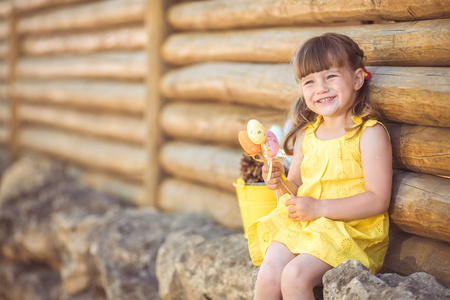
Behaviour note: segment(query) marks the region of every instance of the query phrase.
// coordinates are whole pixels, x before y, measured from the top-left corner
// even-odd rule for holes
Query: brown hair
[[[309,39],[302,46],[295,54],[292,59],[297,81],[300,82],[302,78],[312,73],[330,69],[333,67],[344,68],[355,71],[359,68],[364,68],[364,53],[356,43],[349,37],[341,34],[333,33],[325,33],[323,35]],[[309,123],[316,120],[317,114],[310,110],[307,106],[303,95],[299,95],[291,109],[291,115],[293,119],[293,125],[286,137],[283,146],[286,153],[292,156],[293,152],[292,147],[299,132],[305,128]],[[363,122],[354,128],[346,128],[347,131],[356,130],[355,135],[359,133],[364,123],[371,118],[379,119],[380,116],[371,103],[369,97],[370,88],[368,80],[364,80],[363,85],[358,92],[352,110],[353,115],[362,118]]]

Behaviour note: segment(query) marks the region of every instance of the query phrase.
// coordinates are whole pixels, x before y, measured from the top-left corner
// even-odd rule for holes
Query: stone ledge
[[[152,299],[252,299],[255,280],[258,268],[252,265],[244,236],[204,218],[191,214],[168,214],[152,209],[137,209],[109,196],[92,190],[68,179],[63,164],[34,156],[25,158],[10,167],[3,177],[0,188],[0,300],[36,299],[57,300]],[[357,262],[347,262],[325,274],[324,280],[324,299],[352,298],[365,299],[379,298],[381,294],[386,299],[401,299],[405,297],[416,297],[411,299],[438,299],[450,297],[450,290],[437,283],[432,276],[425,273],[416,273],[408,277],[391,274],[372,275]]]

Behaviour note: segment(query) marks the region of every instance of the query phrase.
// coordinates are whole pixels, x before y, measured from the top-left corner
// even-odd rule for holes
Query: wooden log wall
[[[38,0],[13,0],[8,11],[2,0],[0,7],[0,18],[4,15],[14,15],[15,19],[16,54],[17,58],[12,67],[15,77],[6,87],[3,81],[8,75],[4,57],[8,47],[7,32],[3,28],[6,23],[0,19],[0,101],[0,125],[5,123],[12,113],[6,113],[8,106],[4,99],[4,90],[10,91],[16,104],[14,119],[18,125],[16,141],[8,140],[11,144],[16,144],[17,156],[30,151],[38,152],[65,160],[70,163],[72,176],[99,189],[104,190],[139,205],[150,205],[150,200],[142,193],[147,163],[145,144],[147,133],[145,122],[147,61],[146,47],[148,40],[145,29],[145,0]],[[4,134],[5,128],[3,124],[0,128],[0,142]]]
[[[393,229],[385,269],[403,274],[425,270],[449,286],[450,196],[450,97],[450,7],[447,0],[351,1],[331,0],[316,2],[301,0],[252,1],[232,0],[191,1],[133,0],[0,0],[0,147],[8,147],[14,158],[31,150],[63,159],[71,164],[70,173],[74,178],[139,205],[152,205],[168,211],[192,211],[207,216],[226,226],[242,230],[239,208],[233,184],[238,177],[243,152],[238,144],[237,135],[251,118],[257,118],[267,127],[284,124],[287,112],[298,92],[290,60],[293,53],[308,38],[330,31],[348,34],[363,48],[368,58],[369,71],[373,72],[372,97],[386,118],[393,145],[395,174],[390,213]]]
[[[10,40],[9,33],[13,21],[10,17],[11,9],[11,0],[2,0],[0,3],[0,146],[7,149],[10,138],[10,123],[11,117],[8,84],[9,80],[10,66],[11,68],[9,53]]]
[[[308,38],[331,31],[350,35],[363,49],[368,59],[368,69],[373,73],[372,96],[386,119],[393,145],[395,174],[390,211],[393,230],[385,270],[406,274],[425,270],[443,283],[450,286],[449,274],[450,232],[447,227],[450,220],[450,96],[450,8],[445,0],[378,2],[344,1],[332,0],[316,2],[297,0],[257,1],[213,0],[204,2],[186,1],[172,5],[166,17],[174,31],[165,41],[161,50],[163,58],[171,67],[160,80],[160,93],[167,100],[160,113],[160,125],[167,139],[159,151],[159,163],[167,175],[160,187],[158,202],[160,208],[170,211],[193,211],[207,215],[228,226],[240,226],[240,220],[232,219],[239,215],[233,183],[239,176],[240,160],[243,154],[237,139],[238,132],[245,129],[248,119],[257,118],[267,127],[275,124],[284,125],[287,111],[299,91],[289,62],[295,50]]]

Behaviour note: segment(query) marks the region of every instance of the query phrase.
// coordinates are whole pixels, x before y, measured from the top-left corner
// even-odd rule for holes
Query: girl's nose
[[[318,81],[316,87],[316,93],[319,94],[325,93],[329,91],[328,84],[327,86],[326,82],[322,81]]]

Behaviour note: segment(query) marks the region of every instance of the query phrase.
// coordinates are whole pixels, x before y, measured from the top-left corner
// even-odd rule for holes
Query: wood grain
[[[307,39],[330,31],[330,27],[324,26],[322,27],[299,27],[225,31],[221,32],[197,32],[172,34],[166,41],[162,49],[163,58],[171,64],[182,65],[208,61],[230,61],[280,63],[288,63],[295,52]],[[368,65],[403,66],[449,66],[450,57],[449,18],[423,21],[351,26],[333,26],[332,31],[350,36],[364,51],[368,59]]]
[[[145,136],[145,124],[142,118],[134,116],[126,116],[118,114],[93,113],[58,107],[29,105],[25,103],[19,106],[18,111],[19,118],[22,123],[28,123],[44,125],[90,136],[111,139],[139,145],[143,145]]]
[[[142,181],[144,175],[145,157],[145,153],[142,147],[133,146],[129,144],[97,139],[91,137],[45,127],[35,126],[23,126],[21,130],[20,141],[20,146],[22,150],[30,150],[40,152],[76,163],[94,170],[98,170],[121,176],[129,180]]]
[[[105,81],[73,80],[47,80],[43,81],[35,80],[19,80],[14,85],[17,97],[23,101],[35,103],[70,106],[76,108],[80,108],[105,112],[110,111],[139,114],[142,115],[145,107],[145,89],[144,85],[140,83]]]
[[[239,177],[240,161],[243,154],[243,150],[235,148],[223,147],[201,144],[174,141],[163,144],[159,156],[159,161],[164,171],[176,177],[182,178],[202,184],[211,188],[217,188],[234,192],[233,182]]]
[[[450,128],[443,128],[422,126],[402,125],[388,125],[388,129],[391,136],[394,160],[394,166],[418,172],[439,175],[450,176],[450,149],[448,145],[450,145]]]
[[[166,211],[179,213],[184,212],[196,213],[207,217],[226,227],[234,229],[242,230],[242,222],[238,202],[235,193],[231,193],[200,185],[187,181],[173,178],[169,178],[163,181],[159,189],[159,193],[158,206],[162,209]]]
[[[171,25],[178,30],[209,30],[258,27],[281,25],[288,25],[320,23],[343,21],[371,21],[388,20],[405,21],[426,19],[447,18],[450,14],[450,10],[447,2],[443,0],[417,0],[411,1],[401,0],[394,3],[386,0],[361,2],[357,0],[344,1],[334,0],[321,1],[291,0],[278,0],[274,1],[264,0],[218,0],[203,2],[191,2],[174,5],[169,12],[168,19]]]
[[[291,65],[285,64],[264,64],[248,63],[216,62],[198,64],[173,70],[165,74],[160,85],[161,94],[169,99],[180,100],[198,101],[213,100],[219,102],[232,102],[259,107],[270,107],[282,110],[289,109],[300,91]],[[367,67],[373,74],[371,94],[373,100],[388,121],[433,126],[450,127],[450,100],[448,87],[450,83],[450,68],[400,67]]]
[[[249,107],[245,107],[237,105],[206,103],[173,103],[165,106],[162,110],[160,116],[161,127],[165,134],[172,137],[191,140],[193,139],[210,143],[217,143],[238,145],[238,141],[237,137],[240,130],[246,130],[247,122],[251,119],[256,119],[269,129],[272,124],[284,125],[284,119],[282,111],[275,112],[272,110]]]
[[[450,222],[450,200],[448,196],[450,193],[450,179],[418,173],[395,170],[393,180],[393,184],[391,205],[389,210],[391,221],[399,227],[403,231],[422,236],[450,242],[450,230],[448,226]]]
[[[450,286],[450,245],[446,242],[426,238],[401,232],[395,226],[391,226],[390,233],[390,242],[383,267],[382,272],[393,272],[405,275],[409,275],[418,272],[425,272],[433,276],[442,284],[446,286]]]
[[[145,5],[145,1],[141,0],[102,0],[60,7],[36,14],[24,15],[18,21],[17,29],[19,34],[40,34],[53,32],[95,29],[135,22],[143,22],[144,18]]]
[[[67,54],[82,54],[99,52],[104,51],[144,50],[147,41],[147,37],[141,23],[134,25],[128,25],[115,28],[99,29],[88,31],[64,33],[55,33],[40,35],[25,35],[22,39],[19,45],[21,53],[25,55],[44,55]]]
[[[17,78],[40,79],[56,79],[69,78],[93,79],[130,80],[143,82],[147,72],[146,64],[146,57],[144,51],[136,51],[132,52],[109,52],[97,54],[84,55],[32,57],[25,57],[19,60],[17,67]]]

